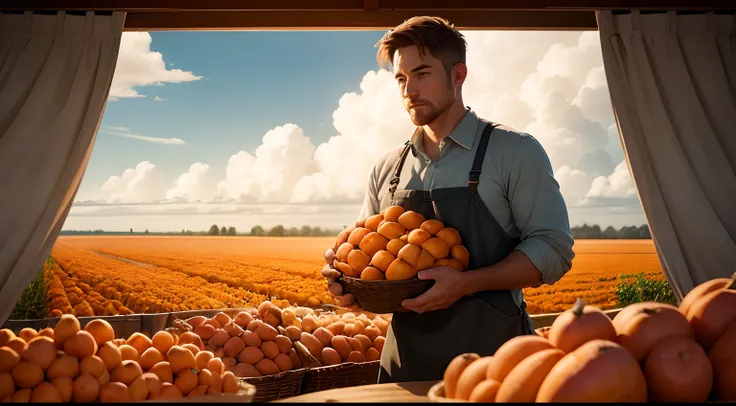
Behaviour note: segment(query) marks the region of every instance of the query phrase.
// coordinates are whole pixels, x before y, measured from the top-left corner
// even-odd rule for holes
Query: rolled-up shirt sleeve
[[[549,158],[540,143],[533,136],[525,135],[520,141],[518,149],[509,172],[508,198],[515,222],[520,232],[520,243],[515,249],[524,253],[541,273],[543,283],[553,284],[563,277],[571,267],[574,256],[573,247],[574,241],[571,235],[567,208],[554,174]]]

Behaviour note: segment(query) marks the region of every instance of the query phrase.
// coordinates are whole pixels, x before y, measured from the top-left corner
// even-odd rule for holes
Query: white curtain
[[[604,63],[611,97],[624,150],[665,274],[679,300],[696,285],[716,277],[729,277],[736,269],[736,17],[732,14],[678,14],[674,12],[645,14],[634,11],[623,15],[601,10],[597,14]]]
[[[60,12],[51,16],[26,12],[22,14],[0,13],[0,324],[6,321],[22,291],[42,268],[64,222],[85,170],[105,105],[117,60],[125,14],[118,11],[106,16],[89,12],[84,15],[73,15]]]

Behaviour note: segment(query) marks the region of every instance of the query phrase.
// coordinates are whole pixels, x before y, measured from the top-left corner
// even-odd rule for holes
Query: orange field
[[[335,241],[330,237],[149,237],[144,236],[98,237],[62,236],[51,253],[57,264],[45,270],[50,303],[49,315],[70,312],[80,315],[100,315],[172,311],[230,307],[249,307],[271,297],[301,305],[313,305],[332,302],[320,273],[323,252]],[[533,314],[565,311],[579,296],[590,304],[606,309],[618,306],[615,292],[619,275],[644,272],[649,279],[664,279],[654,248],[650,240],[578,240],[575,246],[576,257],[571,271],[554,285],[524,290],[529,312]]]

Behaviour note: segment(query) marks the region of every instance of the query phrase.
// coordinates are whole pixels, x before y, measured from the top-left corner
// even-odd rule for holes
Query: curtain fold
[[[80,16],[60,12],[52,16],[26,12],[22,14],[0,13],[0,324],[6,321],[23,290],[40,271],[63,225],[84,174],[106,103],[117,60],[125,16],[124,12],[114,12],[110,15],[100,15],[90,12]]]
[[[604,63],[610,95],[626,159],[651,231],[661,265],[678,301],[696,285],[714,278],[731,276],[736,270],[736,18],[735,14],[679,14],[674,12],[643,14],[637,11],[615,15],[610,11],[598,11],[597,15]]]

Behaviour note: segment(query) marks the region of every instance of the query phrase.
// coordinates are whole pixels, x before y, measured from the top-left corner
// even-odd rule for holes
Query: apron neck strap
[[[394,172],[389,185],[389,190],[391,194],[391,198],[393,202],[395,192],[400,181],[400,176],[404,163],[409,151],[413,148],[410,140],[404,144],[404,147],[395,165]]]
[[[498,124],[494,124],[488,123],[484,129],[479,143],[469,175],[469,181],[468,185],[473,194],[477,193],[477,185],[478,187],[482,167],[490,137],[491,132]]]

